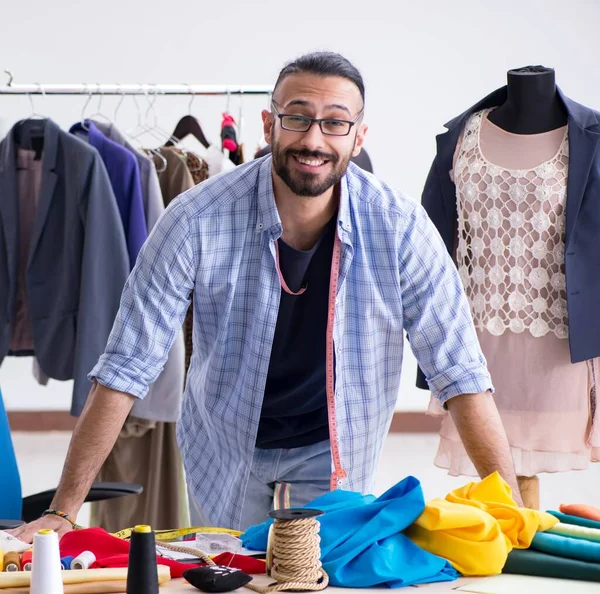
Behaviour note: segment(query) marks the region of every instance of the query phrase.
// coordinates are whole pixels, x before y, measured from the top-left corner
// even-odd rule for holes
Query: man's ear
[[[354,158],[360,154],[362,147],[364,143],[365,136],[368,130],[368,126],[364,125],[361,125],[358,132],[356,137],[354,149],[352,155]]]
[[[267,110],[263,110],[261,114],[263,122],[263,128],[265,141],[270,145],[272,142],[272,134],[274,119],[273,114]]]

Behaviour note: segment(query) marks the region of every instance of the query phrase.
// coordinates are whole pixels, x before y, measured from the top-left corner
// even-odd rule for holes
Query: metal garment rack
[[[13,75],[5,69],[9,79],[5,86],[0,86],[0,95],[104,95],[108,96],[133,95],[144,95],[148,97],[167,95],[201,96],[270,95],[273,89],[271,85],[208,85],[174,84],[103,84],[96,83],[84,84],[42,84],[38,83],[18,84],[13,84]]]

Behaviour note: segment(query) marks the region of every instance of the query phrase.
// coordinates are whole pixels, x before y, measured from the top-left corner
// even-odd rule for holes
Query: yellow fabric
[[[513,499],[509,485],[495,472],[479,482],[473,482],[451,492],[443,499],[435,499],[428,502],[422,515],[405,532],[407,536],[423,549],[447,559],[457,571],[467,576],[500,574],[511,548],[528,548],[536,532],[549,530],[559,522],[555,517],[547,513],[518,507]]]
[[[506,561],[510,546],[502,532],[499,523],[489,514],[482,510],[472,506],[452,503],[442,499],[435,499],[427,503],[424,513],[404,532],[412,541],[423,549],[447,559],[457,571],[466,576],[479,575],[494,575],[500,573]]]
[[[511,489],[497,471],[479,482],[471,482],[460,488],[453,491],[446,496],[446,501],[473,506],[485,511],[495,518],[500,524],[501,529],[514,548],[528,548],[536,532],[549,530],[558,523],[558,519],[548,513],[530,509],[518,507],[512,497]]]

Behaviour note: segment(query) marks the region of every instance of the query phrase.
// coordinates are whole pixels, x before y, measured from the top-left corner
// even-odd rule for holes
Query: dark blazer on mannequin
[[[598,148],[600,140],[600,113],[577,103],[567,97],[558,88],[558,93],[568,113],[569,157],[569,168],[567,184],[565,252],[565,267],[571,361],[575,363],[600,356],[600,152]],[[441,235],[450,254],[453,254],[457,227],[457,208],[456,187],[449,174],[452,168],[454,152],[460,135],[469,117],[473,114],[484,109],[500,105],[507,100],[507,86],[495,91],[445,125],[447,131],[436,137],[437,153],[427,178],[422,196],[422,204]],[[429,389],[425,377],[419,369],[417,383],[418,388]]]
[[[17,126],[35,124],[44,128],[41,187],[26,272],[27,301],[34,338],[35,355],[43,372],[51,378],[59,380],[75,379],[71,413],[78,416],[84,406],[91,384],[87,377],[103,352],[119,306],[121,292],[129,272],[129,262],[123,228],[107,172],[96,149],[60,129],[55,123],[49,120],[18,123],[0,144],[0,363],[9,352],[13,324],[19,259],[18,239],[18,219],[19,205],[17,173]]]

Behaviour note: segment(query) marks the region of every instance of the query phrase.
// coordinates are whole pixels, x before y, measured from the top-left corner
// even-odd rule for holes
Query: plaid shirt
[[[170,347],[181,328],[193,290],[194,318],[193,351],[178,428],[178,437],[190,488],[206,514],[218,526],[238,528],[257,434],[281,290],[275,259],[275,242],[283,233],[274,198],[270,155],[213,178],[181,195],[169,205],[144,245],[123,292],[120,309],[105,351],[89,376],[106,386],[142,398],[163,367]],[[432,223],[421,206],[352,164],[341,182],[337,232],[342,248],[333,332],[335,351],[335,405],[333,416],[338,439],[340,463],[348,477],[338,482],[339,488],[365,492],[371,490],[378,460],[399,394],[404,330],[433,394],[441,403],[461,393],[478,393],[492,388],[457,271]]]

